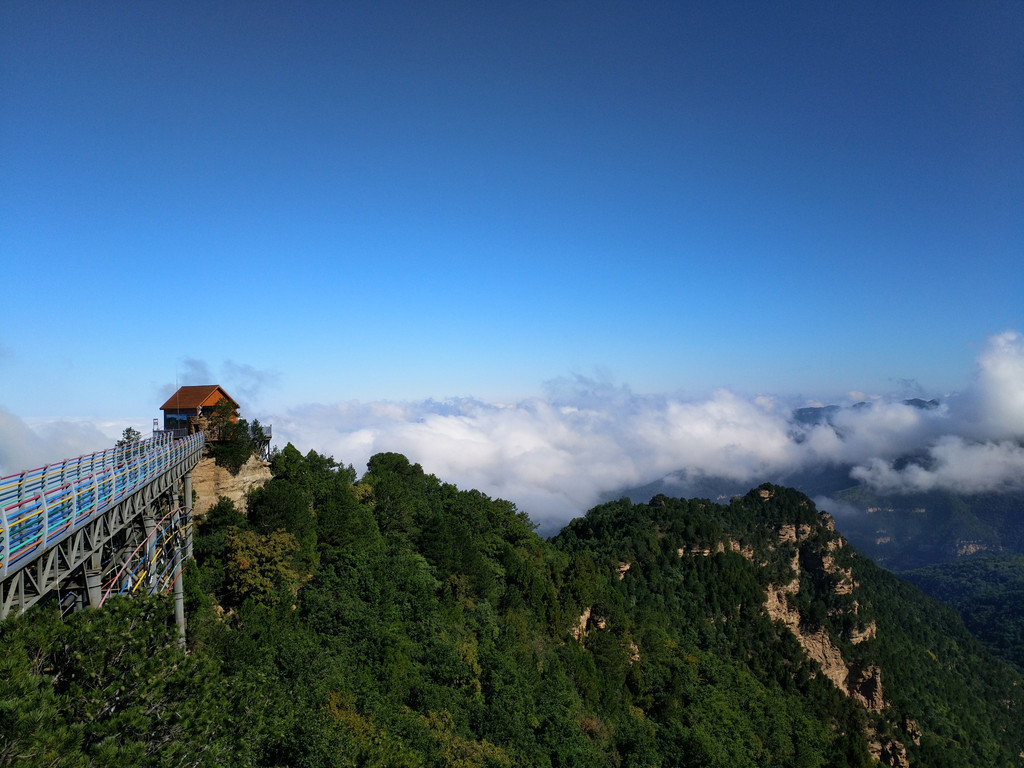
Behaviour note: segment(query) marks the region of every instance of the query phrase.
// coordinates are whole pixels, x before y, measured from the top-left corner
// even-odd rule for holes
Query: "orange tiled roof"
[[[227,399],[237,408],[239,404],[218,385],[200,385],[196,386],[182,386],[161,406],[159,410],[197,409],[203,405],[214,405],[222,398]]]

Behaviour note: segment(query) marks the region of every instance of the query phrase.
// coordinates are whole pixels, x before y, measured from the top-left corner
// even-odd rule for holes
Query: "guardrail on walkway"
[[[42,552],[54,546],[150,481],[202,447],[205,436],[200,432],[183,440],[174,440],[167,435],[78,457],[0,478],[0,579],[19,570]]]

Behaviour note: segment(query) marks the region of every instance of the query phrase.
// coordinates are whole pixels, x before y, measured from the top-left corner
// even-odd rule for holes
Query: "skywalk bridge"
[[[176,614],[180,628],[185,629],[180,576],[184,558],[191,556],[191,473],[204,451],[204,435],[200,433],[179,440],[163,435],[0,478],[0,620],[15,610],[23,611],[47,597],[55,598],[64,610],[100,606],[112,594],[175,591]],[[179,503],[179,488],[185,503]]]

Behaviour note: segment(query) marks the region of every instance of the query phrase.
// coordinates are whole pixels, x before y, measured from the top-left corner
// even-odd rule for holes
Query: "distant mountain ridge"
[[[880,494],[851,477],[852,464],[837,464],[814,467],[763,479],[798,489],[814,498],[821,507],[835,516],[837,529],[860,551],[882,566],[906,576],[927,593],[952,605],[991,652],[1013,663],[1024,666],[1024,600],[1018,588],[990,580],[994,570],[1020,564],[1017,558],[1024,554],[1024,492],[962,494],[940,490],[905,494]],[[647,485],[606,494],[609,500],[624,497],[640,503],[661,494],[703,498],[722,503],[745,492],[746,483],[727,478],[696,474],[681,470]],[[842,430],[835,423],[843,408],[836,405],[800,408],[793,411],[794,441],[803,440],[800,430],[827,425],[843,440]],[[904,455],[892,463],[898,471],[912,463],[929,470],[932,459],[923,452]],[[939,408],[939,400],[905,399],[902,404],[924,410]],[[872,407],[865,401],[849,407],[858,410]],[[966,589],[966,595],[950,585],[959,584]],[[980,564],[973,564],[972,558],[983,558]]]
[[[999,552],[1024,553],[1024,492],[962,494],[943,490],[908,494],[884,494],[875,492],[851,476],[854,464],[824,463],[757,479],[797,489],[821,501],[835,515],[841,532],[857,547],[881,565],[899,571],[945,562],[978,552]],[[660,494],[688,497],[702,497],[721,502],[744,493],[750,481],[692,472],[683,468],[646,485],[612,490],[602,496],[608,501],[625,496],[640,503]],[[792,439],[798,443],[807,438],[802,429],[825,426],[832,428],[840,439],[846,439],[836,419],[844,410],[866,410],[874,406],[865,400],[849,406],[829,405],[798,408],[791,412]],[[892,462],[897,471],[912,463],[928,470],[931,460],[925,453],[907,453]],[[901,404],[921,410],[934,410],[942,405],[938,399],[909,398]]]
[[[791,415],[794,422],[801,425],[808,426],[827,424],[834,426],[833,421],[834,416],[844,410],[844,406],[834,405],[823,406],[811,406],[794,409]],[[921,398],[903,399],[902,404],[923,410],[932,410],[940,406],[940,401],[936,399],[925,400]],[[860,401],[848,407],[854,410],[859,410],[872,407],[872,403],[868,401]]]

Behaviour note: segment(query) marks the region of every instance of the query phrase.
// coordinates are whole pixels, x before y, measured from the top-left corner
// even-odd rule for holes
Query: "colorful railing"
[[[78,528],[202,447],[205,436],[199,433],[175,442],[169,435],[106,450],[0,478],[0,579],[16,571],[36,555],[60,542]]]

